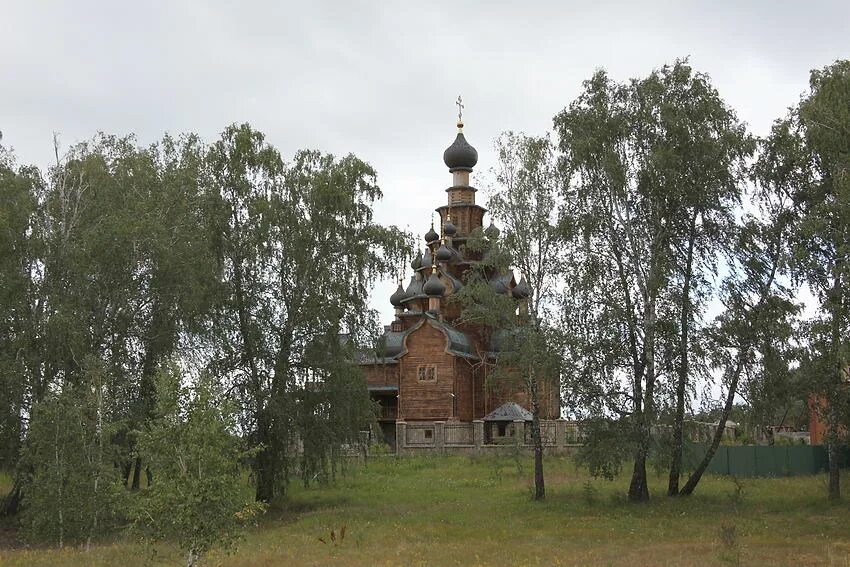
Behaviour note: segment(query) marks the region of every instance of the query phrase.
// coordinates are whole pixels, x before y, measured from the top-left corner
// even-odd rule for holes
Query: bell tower
[[[475,195],[478,190],[470,185],[470,174],[478,159],[478,151],[466,141],[463,130],[462,111],[464,107],[460,95],[456,103],[458,107],[457,134],[455,141],[446,149],[443,156],[444,162],[452,176],[452,186],[447,189],[447,204],[436,209],[441,219],[441,226],[445,227],[448,222],[457,229],[453,241],[463,242],[473,230],[482,226],[485,209],[475,203]]]

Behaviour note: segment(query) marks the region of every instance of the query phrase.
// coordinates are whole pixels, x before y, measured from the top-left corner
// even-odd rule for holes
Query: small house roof
[[[517,404],[513,402],[508,402],[493,411],[483,418],[484,421],[517,421],[515,420],[531,421],[533,417],[532,413]]]
[[[398,392],[398,385],[367,385],[367,390],[371,392]]]

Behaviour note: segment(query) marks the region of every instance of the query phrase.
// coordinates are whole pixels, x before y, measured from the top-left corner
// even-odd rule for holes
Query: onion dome
[[[501,294],[508,294],[510,291],[506,283],[509,281],[509,276],[501,275],[493,278],[490,282],[491,287],[496,293]]]
[[[457,293],[464,287],[462,282],[458,279],[449,273],[447,272],[443,274],[446,279],[451,283],[452,291],[453,293]]]
[[[440,262],[447,262],[452,259],[453,254],[449,248],[443,242],[435,254],[436,260]]]
[[[433,297],[442,296],[446,289],[445,285],[442,282],[437,275],[437,269],[432,269],[431,275],[425,283],[423,287],[423,290],[426,295]]]
[[[513,297],[517,299],[524,299],[528,298],[530,294],[530,290],[523,275],[518,285],[513,288],[512,293]]]
[[[405,300],[413,297],[422,293],[422,280],[417,278],[417,276],[421,278],[420,274],[415,274],[417,275],[411,277],[410,281],[406,290],[405,296]]]
[[[431,244],[439,239],[439,236],[435,230],[432,223],[430,230],[426,233],[424,237],[427,244]]]
[[[453,236],[456,234],[457,230],[455,226],[451,221],[450,216],[446,221],[443,228],[444,235],[449,236]]]
[[[450,172],[459,171],[472,171],[472,168],[477,164],[478,156],[478,151],[467,142],[462,131],[463,123],[458,121],[458,127],[459,131],[455,140],[444,152],[444,161]]]
[[[395,307],[400,307],[404,299],[406,299],[407,295],[404,289],[400,283],[399,283],[396,291],[390,296],[390,300],[391,304]]]
[[[490,224],[485,231],[485,235],[490,239],[494,239],[498,238],[500,234],[500,230],[496,227],[492,220]]]
[[[432,264],[433,260],[431,252],[429,248],[426,248],[422,257],[420,267],[426,267]]]
[[[422,259],[422,254],[418,254],[411,262],[411,266],[414,271],[419,269],[422,265],[423,257]]]

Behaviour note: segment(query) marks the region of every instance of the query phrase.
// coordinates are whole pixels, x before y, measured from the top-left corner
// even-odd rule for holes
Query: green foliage
[[[12,154],[0,145],[0,201],[3,205],[0,209],[0,330],[0,380],[0,468],[13,468],[17,461],[24,433],[20,417],[27,405],[27,388],[22,376],[27,366],[18,354],[28,345],[27,334],[30,324],[27,317],[27,296],[29,288],[29,269],[32,264],[34,256],[29,232],[32,228],[37,206],[35,195],[42,183],[38,170],[17,166]]]
[[[809,350],[804,369],[814,391],[833,399],[834,404],[847,405],[846,371],[850,359],[850,303],[847,299],[847,291],[850,280],[850,131],[847,126],[850,115],[850,61],[840,61],[828,67],[812,72],[810,84],[811,90],[787,120],[776,125],[776,137],[785,142],[775,158],[784,168],[774,165],[773,173],[783,181],[788,177],[786,170],[791,169],[797,173],[792,195],[799,217],[795,242],[795,267],[816,294],[820,304],[818,317],[808,325]],[[833,421],[845,411],[828,418]]]
[[[745,127],[712,85],[708,75],[694,71],[686,60],[679,60],[638,79],[617,83],[601,70],[585,83],[581,95],[554,120],[561,153],[561,174],[564,179],[562,229],[575,252],[568,262],[573,288],[563,297],[564,322],[572,328],[566,350],[571,370],[569,387],[578,405],[591,416],[631,420],[635,462],[632,499],[647,500],[645,462],[652,444],[651,429],[663,414],[672,415],[675,429],[670,491],[676,493],[681,457],[681,427],[688,397],[697,378],[709,376],[702,310],[718,290],[711,285],[723,252],[734,247],[736,209],[744,194],[746,161],[756,147]]]
[[[627,461],[633,453],[635,448],[635,432],[627,420],[612,420],[601,418],[587,420],[582,422],[583,443],[577,454],[577,462],[586,467],[592,476],[612,480],[622,472],[623,463]]]
[[[302,440],[308,450],[302,463],[312,472],[326,473],[328,460],[337,458],[341,446],[352,441],[352,432],[364,424],[363,417],[372,406],[365,389],[354,393],[363,378],[349,365],[353,351],[374,329],[375,314],[368,306],[369,287],[382,275],[388,275],[408,253],[405,235],[393,227],[387,229],[373,222],[371,206],[381,196],[372,167],[352,155],[339,158],[311,150],[297,153],[292,163],[285,163],[261,133],[246,125],[228,127],[206,155],[206,172],[215,205],[212,219],[223,284],[221,309],[215,313],[214,350],[210,369],[220,381],[231,381],[240,400],[242,425],[261,450],[254,461],[258,500],[269,501],[283,490],[299,457],[295,449]]]
[[[363,374],[357,366],[350,362],[354,357],[349,345],[342,345],[337,336],[330,336],[312,343],[306,359],[318,380],[309,381],[297,395],[294,424],[301,442],[301,452],[299,466],[303,483],[307,485],[314,479],[328,482],[335,474],[338,463],[346,461],[340,459],[341,452],[360,446],[360,429],[374,421],[374,411]]]
[[[121,519],[120,513],[125,503],[124,492],[113,463],[117,450],[110,442],[114,425],[103,420],[109,401],[103,398],[106,394],[103,369],[90,360],[87,365],[86,382],[50,394],[34,407],[24,457],[31,473],[24,487],[25,510],[21,521],[26,537],[33,541],[43,541],[62,546],[69,543],[91,542],[92,538],[108,533]]]
[[[192,389],[180,385],[180,376],[174,367],[159,374],[157,389],[157,417],[139,437],[139,451],[153,473],[153,483],[138,498],[133,510],[134,527],[143,538],[154,541],[164,539],[175,541],[189,556],[189,566],[215,546],[230,550],[235,544],[242,528],[264,510],[245,490],[239,463],[257,450],[242,450],[234,433],[235,425],[234,408],[216,385],[205,377]]]

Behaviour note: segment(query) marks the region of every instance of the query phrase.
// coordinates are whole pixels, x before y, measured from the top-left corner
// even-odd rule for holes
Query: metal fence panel
[[[826,470],[828,462],[826,448],[822,446],[799,445],[785,446],[761,446],[749,445],[733,446],[721,445],[709,465],[707,473],[745,477],[779,477],[797,475],[812,475]],[[693,469],[702,459],[708,447],[704,444],[688,443],[684,455],[686,467]]]

